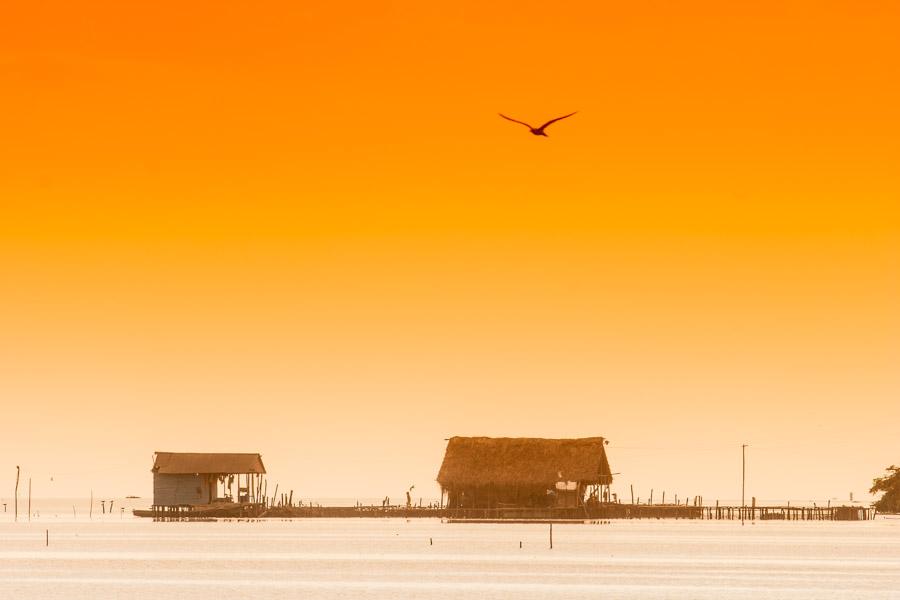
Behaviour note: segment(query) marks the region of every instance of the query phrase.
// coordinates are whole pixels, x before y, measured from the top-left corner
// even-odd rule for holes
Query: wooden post
[[[631,504],[634,504],[634,498],[633,485],[634,484],[630,485],[631,495]]]
[[[551,522],[550,524],[549,533],[550,549],[554,548],[553,547],[553,523]]]
[[[651,491],[649,500],[649,504],[652,505],[653,505],[653,490],[651,487]]]
[[[20,475],[20,466],[16,466],[17,472],[15,490],[15,522],[17,522],[18,510],[18,490]]]

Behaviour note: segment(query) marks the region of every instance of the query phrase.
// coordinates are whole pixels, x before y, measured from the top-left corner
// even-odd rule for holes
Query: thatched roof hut
[[[448,493],[450,506],[475,505],[521,504],[526,501],[529,505],[540,504],[545,495],[556,495],[556,490],[572,492],[575,503],[579,505],[588,486],[610,485],[612,478],[602,437],[571,439],[460,437],[453,437],[449,441],[437,479],[443,490]],[[472,499],[480,495],[482,501],[476,502]]]

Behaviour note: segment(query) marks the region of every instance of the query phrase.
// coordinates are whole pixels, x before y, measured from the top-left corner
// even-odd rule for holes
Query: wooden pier
[[[440,518],[452,523],[501,522],[507,523],[548,522],[594,522],[618,519],[671,519],[753,521],[863,521],[875,519],[875,509],[853,506],[800,507],[796,506],[706,506],[698,505],[605,503],[588,506],[564,508],[457,508],[385,506],[358,505],[354,506],[266,506],[262,504],[225,504],[199,506],[156,506],[148,510],[134,510],[135,515],[161,521],[203,520],[227,518]]]
[[[627,504],[610,503],[569,509],[552,508],[544,509],[501,508],[487,509],[455,509],[446,511],[446,518],[451,522],[484,521],[496,522],[529,520],[534,521],[596,521],[618,519],[674,519],[756,521],[762,520],[809,521],[862,521],[875,519],[875,510],[871,508],[850,506],[817,507],[763,506],[717,506]]]
[[[220,503],[208,505],[191,505],[153,506],[149,509],[133,509],[134,516],[151,518],[155,521],[186,521],[213,520],[221,518],[258,518],[266,511],[262,503]]]

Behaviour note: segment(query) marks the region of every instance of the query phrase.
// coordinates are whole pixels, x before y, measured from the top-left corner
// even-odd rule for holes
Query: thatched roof
[[[570,439],[454,437],[449,440],[444,458],[437,480],[442,487],[457,486],[506,485],[545,485],[549,487],[559,481],[579,481],[586,484],[609,484],[612,480],[602,437]]]
[[[266,472],[259,453],[190,453],[156,452],[155,460],[152,472],[163,474],[262,474]]]

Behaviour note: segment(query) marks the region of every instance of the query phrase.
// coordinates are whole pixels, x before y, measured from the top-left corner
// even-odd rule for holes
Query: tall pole
[[[742,444],[742,498],[741,517],[741,521],[742,525],[744,524],[745,512],[745,480],[746,468],[745,453],[747,444]]]
[[[15,489],[15,520],[17,523],[18,509],[18,491],[20,475],[20,468],[21,467],[17,466],[17,473]]]
[[[742,444],[742,509],[745,505],[745,480],[746,470],[745,451],[748,444]]]

